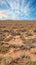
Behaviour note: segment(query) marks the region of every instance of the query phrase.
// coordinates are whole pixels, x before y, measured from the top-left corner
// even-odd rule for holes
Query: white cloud
[[[1,0],[0,3],[3,4],[4,2],[9,4],[10,8],[11,9],[5,10],[0,11],[0,18],[9,19],[7,18],[12,19],[19,19],[19,14],[21,16],[23,13],[25,17],[28,17],[30,15],[30,11],[31,11],[29,7],[30,3],[30,0],[26,5],[26,0]],[[20,3],[21,3],[21,4],[20,5]],[[31,8],[32,10],[32,7]],[[34,9],[33,8],[33,10],[34,10]]]
[[[6,10],[2,10],[4,11],[0,11],[0,18],[7,18],[8,17],[7,14]]]
[[[23,13],[26,17],[27,16],[29,15],[29,7],[28,9],[29,4],[29,2],[27,6],[25,6],[26,3],[25,0],[22,1],[23,0],[13,0],[15,1],[11,0],[9,3],[9,0],[6,0],[10,6],[11,7],[10,10],[6,10],[0,11],[0,18],[7,18],[16,19],[20,17],[17,17]],[[5,2],[5,0],[2,1],[3,4],[3,1]],[[25,7],[22,6],[24,5]],[[21,1],[21,5],[20,4]]]

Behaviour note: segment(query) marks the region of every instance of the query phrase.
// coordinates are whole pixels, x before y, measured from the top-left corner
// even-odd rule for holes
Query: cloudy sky
[[[36,0],[0,0],[0,20],[36,20]]]

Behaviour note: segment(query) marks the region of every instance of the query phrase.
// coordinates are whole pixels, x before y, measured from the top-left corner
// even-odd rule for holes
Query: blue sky
[[[36,0],[0,0],[0,20],[36,20]]]

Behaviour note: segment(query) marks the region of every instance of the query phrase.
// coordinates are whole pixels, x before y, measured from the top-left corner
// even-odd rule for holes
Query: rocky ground
[[[12,21],[14,22],[10,21],[0,21],[0,65],[36,65],[36,21]]]

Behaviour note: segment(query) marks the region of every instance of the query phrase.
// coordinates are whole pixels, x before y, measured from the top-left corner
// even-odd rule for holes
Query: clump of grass
[[[36,52],[32,52],[32,54],[36,55]]]
[[[32,39],[32,42],[35,43],[36,42],[36,38]]]
[[[0,48],[3,44],[3,43],[1,40],[0,44]]]
[[[36,29],[32,30],[36,33]]]
[[[1,64],[2,65],[11,65],[13,60],[11,57],[3,57]]]
[[[27,32],[26,35],[28,36],[32,36],[32,33],[31,32]]]
[[[0,64],[2,60],[2,56],[0,56]]]
[[[20,36],[20,38],[23,42],[24,41],[26,40],[23,35],[22,33]]]
[[[0,45],[0,51],[1,53],[5,53],[9,51],[9,44],[8,46],[6,42],[6,45],[5,43],[2,45]]]
[[[11,32],[9,30],[5,30],[2,32]]]
[[[0,33],[0,41],[3,41],[5,37],[6,36],[2,33]]]
[[[22,28],[18,30],[20,31],[18,32],[26,32],[26,29]]]
[[[8,51],[8,48],[3,46],[1,47],[0,48],[0,52],[4,52],[4,53]]]
[[[17,31],[16,32],[12,30],[11,35],[16,36],[16,35],[20,35],[20,33],[21,32]]]
[[[36,61],[29,61],[24,65],[36,65]]]
[[[7,42],[11,40],[12,39],[14,38],[12,36],[3,40],[6,42]]]

